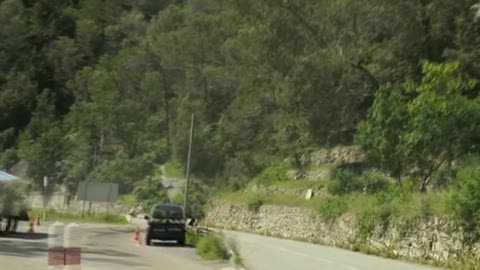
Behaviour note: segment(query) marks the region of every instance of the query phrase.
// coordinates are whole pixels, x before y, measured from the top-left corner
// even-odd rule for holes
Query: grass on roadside
[[[240,253],[237,242],[233,239],[228,239],[227,241],[227,245],[228,247],[231,251],[231,256],[233,256],[232,261],[235,267],[239,268],[244,266],[243,259],[240,254]]]
[[[380,194],[376,196],[354,193],[342,196],[332,196],[324,198],[315,198],[307,200],[299,196],[280,194],[276,194],[256,193],[247,191],[222,194],[221,200],[243,203],[247,205],[250,210],[255,211],[265,204],[279,205],[291,207],[299,207],[311,209],[317,212],[326,218],[334,218],[339,216],[344,213],[351,213],[357,215],[368,213],[374,214],[387,212],[393,216],[409,218],[432,216],[442,216],[449,215],[448,199],[450,195],[448,192],[435,192],[424,194],[420,193],[406,194],[403,196],[393,194],[389,199],[387,194]]]
[[[72,222],[83,223],[100,223],[115,224],[124,225],[129,224],[123,215],[117,214],[109,214],[107,215],[103,214],[89,215],[85,215],[82,219],[81,214],[77,213],[61,213],[56,211],[52,209],[47,209],[46,216],[46,221]],[[39,217],[43,216],[43,209],[34,209],[29,212],[29,217]]]
[[[240,254],[238,246],[236,242],[232,239],[226,240],[222,233],[213,233],[208,235],[199,237],[200,236],[189,237],[196,241],[196,253],[202,258],[206,260],[218,260],[216,261],[222,260],[224,261],[229,260],[235,267],[239,268],[243,268],[243,260]],[[194,231],[190,232],[194,234]]]
[[[218,234],[211,234],[200,238],[196,246],[196,253],[201,257],[206,260],[229,260],[229,253],[222,235]]]
[[[329,183],[326,181],[310,181],[294,180],[290,180],[288,181],[278,182],[271,185],[272,186],[285,189],[308,189],[310,188],[315,189],[319,189],[324,187]]]

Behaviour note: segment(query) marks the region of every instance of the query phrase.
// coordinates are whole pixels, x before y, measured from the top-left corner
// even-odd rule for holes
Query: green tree
[[[136,188],[134,189],[133,193],[136,197],[138,202],[140,202],[146,209],[150,209],[154,205],[158,203],[167,203],[170,201],[167,193],[161,182],[157,181],[152,178],[146,178],[145,180],[138,184]]]
[[[407,104],[408,98],[403,96],[401,88],[389,84],[380,88],[375,95],[375,101],[370,111],[367,121],[360,123],[356,139],[366,152],[368,160],[373,164],[386,171],[391,173],[396,179],[398,184],[401,184],[401,179],[410,165],[402,144],[407,131],[405,129],[408,123],[408,117]]]
[[[404,84],[403,89],[410,98],[403,98],[399,92],[394,92],[395,88],[388,86],[378,92],[375,103],[371,111],[369,119],[361,125],[358,140],[364,146],[368,155],[377,166],[387,169],[399,179],[404,168],[416,167],[416,174],[421,179],[420,190],[425,191],[432,179],[433,173],[443,166],[451,167],[453,161],[469,153],[478,151],[478,123],[480,119],[479,109],[480,101],[478,97],[472,98],[470,95],[476,84],[474,80],[464,78],[459,72],[459,63],[436,64],[424,62],[423,66],[424,76],[419,84],[409,81]]]
[[[405,138],[405,147],[409,156],[414,159],[416,165],[420,170],[420,175],[422,179],[421,190],[425,191],[432,178],[433,173],[446,163],[450,168],[453,161],[477,148],[479,127],[476,123],[480,123],[480,98],[468,98],[469,93],[475,88],[476,81],[464,78],[458,71],[459,63],[436,64],[425,62],[423,66],[424,74],[421,84],[417,85],[408,82],[406,89],[417,96],[408,105],[410,128],[409,132]]]
[[[27,172],[28,176],[33,180],[35,186],[39,188],[43,186],[43,177],[48,175],[56,184],[61,183],[61,161],[63,157],[63,139],[64,133],[56,115],[54,106],[55,98],[51,91],[47,89],[39,97],[32,119],[27,128],[22,135],[19,150],[19,157],[27,162],[28,167]],[[50,184],[49,188],[50,192],[54,188]]]

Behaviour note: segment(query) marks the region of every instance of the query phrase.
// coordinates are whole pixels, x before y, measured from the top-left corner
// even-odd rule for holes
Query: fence
[[[47,202],[46,209],[53,209],[59,212],[65,212],[80,213],[82,212],[83,202],[75,199],[71,199],[68,203],[66,193],[61,192],[57,192],[50,195]],[[107,206],[117,212],[124,212],[121,205],[116,203],[96,202],[86,202],[86,212],[88,209],[90,213],[106,213]],[[43,208],[43,194],[40,192],[30,192],[27,197],[27,205],[33,208]]]

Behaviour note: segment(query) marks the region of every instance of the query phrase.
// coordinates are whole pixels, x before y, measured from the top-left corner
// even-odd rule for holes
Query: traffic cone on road
[[[135,244],[136,242],[136,246],[140,246],[141,243],[140,240],[141,242],[140,238],[141,240],[140,235],[140,230],[139,226],[136,226],[135,234],[134,239]]]
[[[31,234],[35,233],[35,223],[33,219],[32,218],[29,222],[29,228],[28,233],[32,233]]]

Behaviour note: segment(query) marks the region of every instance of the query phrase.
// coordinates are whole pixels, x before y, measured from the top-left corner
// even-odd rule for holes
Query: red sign
[[[80,265],[81,263],[81,248],[66,248],[65,251],[65,265]]]
[[[50,266],[54,266],[65,265],[65,260],[64,249],[62,248],[52,248],[48,250],[48,265]]]

